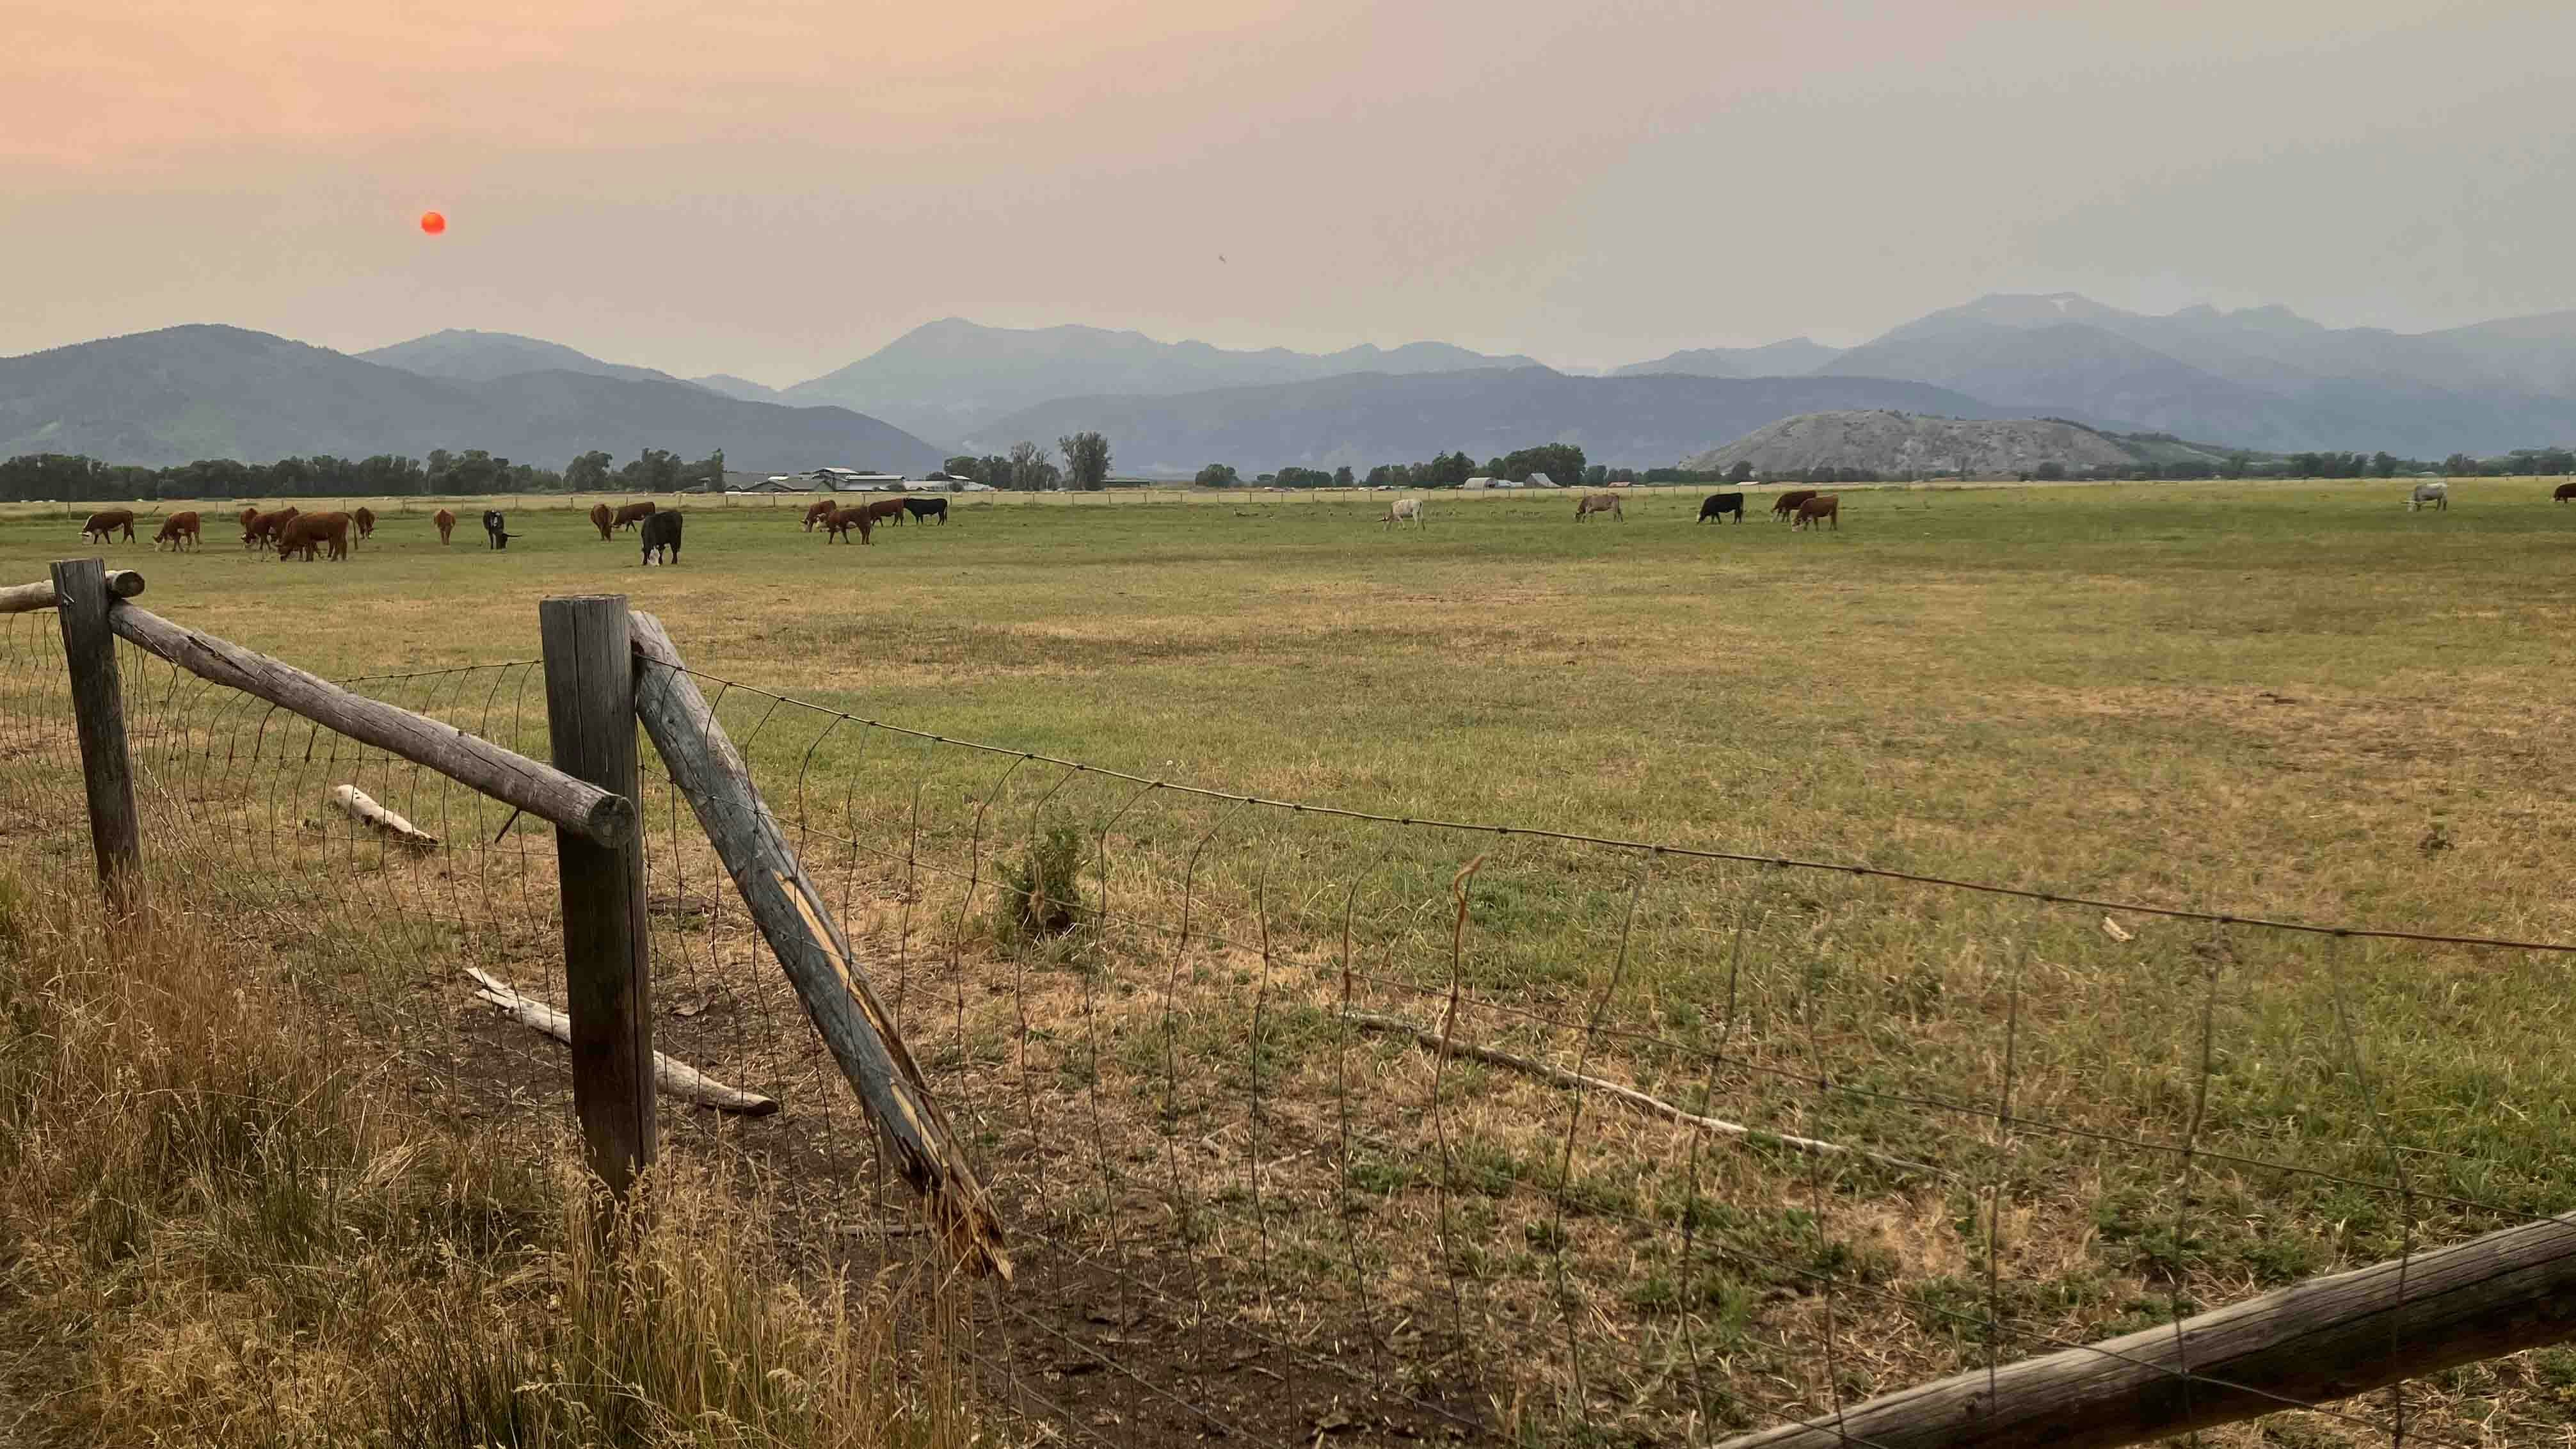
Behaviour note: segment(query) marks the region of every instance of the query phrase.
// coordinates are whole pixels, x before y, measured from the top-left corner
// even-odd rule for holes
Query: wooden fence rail
[[[1726,1440],[1718,1449],[1934,1449],[2116,1449],[2292,1408],[2344,1400],[2402,1380],[2576,1337],[2576,1216],[2516,1226],[2424,1253],[2298,1284],[2170,1325],[1883,1395],[1828,1417]]]
[[[58,586],[51,579],[17,586],[0,587],[0,615],[30,612],[57,607],[59,596]],[[128,570],[106,570],[106,591],[112,598],[129,599],[144,592],[145,582],[141,574]]]
[[[633,833],[637,813],[631,800],[447,724],[346,690],[295,667],[222,639],[180,626],[138,607],[120,602],[107,613],[110,627],[120,637],[193,674],[268,701],[358,741],[384,749],[605,847],[621,846]]]
[[[638,670],[635,708],[677,786],[726,866],[743,900],[907,1182],[922,1196],[928,1215],[952,1254],[972,1271],[1012,1274],[996,1214],[928,1085],[858,967],[855,955],[750,779],[749,772],[656,618],[640,611],[630,616]]]

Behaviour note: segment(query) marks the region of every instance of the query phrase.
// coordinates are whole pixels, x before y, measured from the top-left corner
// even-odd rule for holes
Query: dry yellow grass
[[[1058,1330],[1210,1404],[1294,1397],[1246,1377],[1338,1363],[1390,1422],[1418,1398],[1541,1441],[1587,1432],[1671,1442],[1984,1363],[1990,1313],[2016,1356],[2570,1204],[2571,1082],[2551,1026],[2565,968],[2544,957],[2305,940],[2088,913],[1681,858],[1277,814],[935,744],[734,691],[720,707],[1030,1240],[1029,1304],[1080,1304],[1098,1264],[1150,1282],[1143,1320],[1070,1307]],[[2576,938],[2562,867],[2576,841],[2563,639],[2576,610],[2570,518],[2532,484],[2488,482],[2435,518],[2347,484],[1868,494],[1836,537],[1688,523],[1694,497],[1648,499],[1622,524],[1571,526],[1554,499],[1481,500],[1385,536],[1351,503],[1007,506],[829,551],[781,514],[695,515],[682,567],[655,571],[548,514],[503,556],[394,535],[339,571],[223,555],[147,561],[153,608],[338,675],[529,656],[538,594],[615,588],[660,613],[697,668],[914,728],[1282,798],[1883,865],[2245,913]],[[505,815],[394,780],[369,790],[460,845],[415,862],[304,825],[305,801],[338,776],[290,751],[234,771],[233,827],[284,877],[408,906],[427,939],[542,983],[549,950],[543,839],[483,847]],[[699,1064],[790,1102],[772,1159],[861,1163],[864,1137],[691,829],[657,784],[648,796],[663,1029]],[[1923,1178],[1709,1141],[1515,1074],[1340,1026],[1342,1004],[1436,1020],[1457,986],[1463,1036],[1633,1084],[1712,1114],[1939,1165]],[[2423,1426],[2481,1443],[2560,1436],[2576,1358],[2540,1354],[2412,1388]],[[1087,922],[1064,942],[1007,945],[991,932],[996,875],[1054,823],[1084,835]],[[538,749],[542,723],[495,670],[468,688],[388,681],[387,695]],[[413,1020],[467,1030],[451,980],[432,970],[333,978],[350,1005],[391,994]],[[173,786],[250,730],[178,697]],[[2243,1432],[2233,1442],[2368,1443],[2374,1430],[2318,1415]],[[1070,1373],[1047,1388],[1138,1428],[1110,1373]],[[0,557],[31,578],[46,549],[32,524],[0,528]],[[1448,879],[1480,852],[1464,937],[1452,953]],[[2010,1032],[2012,1130],[1997,1126]]]

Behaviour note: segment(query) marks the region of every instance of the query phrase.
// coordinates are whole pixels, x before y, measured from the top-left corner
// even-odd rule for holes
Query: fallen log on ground
[[[437,836],[419,829],[405,817],[388,809],[353,785],[343,784],[332,788],[329,799],[345,812],[407,844],[427,847],[439,844]]]
[[[1341,1019],[1361,1029],[1406,1034],[1437,1050],[1538,1076],[1561,1086],[1600,1092],[1627,1105],[1705,1131],[1755,1142],[1774,1142],[1795,1150],[1818,1155],[1842,1155],[1863,1159],[1908,1172],[1938,1174],[1934,1166],[1830,1142],[1758,1128],[1693,1113],[1631,1087],[1490,1048],[1450,1039],[1429,1028],[1400,1018],[1359,1011],[1343,1012]]]
[[[768,1115],[780,1110],[777,1100],[725,1084],[658,1052],[654,1054],[655,1085],[663,1094],[703,1106],[750,1116]],[[503,981],[468,966],[464,971],[478,983],[477,998],[493,1005],[519,1023],[569,1046],[571,1021],[565,1012],[523,995]]]

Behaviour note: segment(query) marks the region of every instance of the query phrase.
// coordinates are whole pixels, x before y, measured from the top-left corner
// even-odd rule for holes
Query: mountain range
[[[1993,295],[1917,318],[1848,350],[1796,337],[1762,347],[1692,349],[1585,378],[1436,341],[1318,353],[1230,349],[1081,326],[1005,330],[954,318],[922,325],[845,367],[781,389],[718,372],[692,378],[600,360],[552,341],[453,329],[351,356],[233,327],[184,326],[0,360],[0,453],[62,450],[133,463],[477,447],[554,467],[592,446],[626,457],[649,445],[697,457],[720,446],[736,468],[782,471],[829,464],[927,470],[951,450],[992,451],[1094,427],[1110,434],[1119,473],[1186,474],[1213,460],[1252,469],[1408,460],[1460,448],[1479,455],[1547,441],[1576,442],[1602,462],[1662,465],[1797,413],[1879,408],[1983,419],[2059,417],[2111,432],[2163,432],[2265,451],[2380,450],[2427,459],[2576,440],[2576,312],[2549,313],[2418,334],[2324,326],[2277,307],[2142,314],[2059,293]]]
[[[481,448],[502,457],[558,468],[593,447],[627,458],[650,445],[696,459],[721,449],[734,469],[810,468],[821,460],[908,471],[933,470],[945,457],[939,450],[878,420],[840,409],[745,402],[641,368],[614,374],[554,367],[477,378],[473,359],[433,348],[429,355],[459,376],[435,377],[258,332],[218,325],[188,325],[0,359],[0,456],[39,452],[80,453],[119,463],[166,466],[206,457],[262,461],[293,455],[367,456]]]
[[[1000,419],[1037,404],[1074,396],[1181,394],[1228,387],[1296,382],[1365,373],[1395,376],[1539,365],[1528,356],[1490,356],[1440,342],[1416,342],[1388,350],[1365,344],[1327,354],[1300,353],[1281,348],[1236,352],[1193,340],[1166,344],[1138,333],[1069,325],[1037,329],[993,328],[954,318],[919,326],[862,360],[784,390],[787,401],[840,405],[877,416],[926,437],[963,439],[979,435]]]

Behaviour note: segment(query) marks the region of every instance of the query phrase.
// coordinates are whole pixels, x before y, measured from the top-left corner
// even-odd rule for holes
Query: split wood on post
[[[59,598],[57,586],[51,580],[0,589],[0,615],[37,611],[57,607]],[[105,575],[107,592],[114,598],[129,599],[144,592],[145,582],[141,573],[129,570],[108,570]]]
[[[654,1083],[662,1093],[701,1106],[754,1117],[778,1112],[780,1104],[773,1098],[722,1083],[658,1051],[653,1055]],[[515,988],[473,967],[464,967],[465,973],[478,984],[477,998],[496,1007],[518,1023],[568,1045],[572,1036],[568,1014],[519,993]]]
[[[655,1156],[650,958],[641,849],[636,842],[602,843],[559,828],[557,854],[575,1103],[590,1168],[620,1200]],[[626,599],[621,595],[545,598],[539,612],[550,742],[554,766],[625,801],[636,798],[639,762],[635,722],[634,671]]]
[[[108,610],[108,623],[117,635],[202,678],[254,695],[361,742],[374,745],[600,844],[620,844],[632,835],[637,812],[630,800],[440,722],[351,692],[311,674],[222,639],[180,626],[133,605],[120,603]]]
[[[2208,1314],[1987,1371],[1981,1369],[1870,1400],[1823,1419],[1729,1439],[1719,1449],[1836,1449],[1860,1443],[1886,1449],[2117,1449],[2288,1409],[2348,1399],[2399,1381],[2576,1337],[2576,1217],[2514,1226],[2448,1247],[2294,1285]]]
[[[973,1271],[1012,1275],[997,1216],[920,1072],[855,962],[851,949],[749,778],[749,773],[657,619],[640,611],[630,617],[639,670],[636,711],[777,958],[907,1182],[921,1194],[933,1225],[957,1259]]]
[[[140,830],[110,618],[114,601],[101,559],[91,558],[54,562],[50,586],[59,601],[58,619],[65,652],[98,879],[111,907],[121,912],[131,907],[140,869]]]

